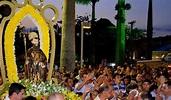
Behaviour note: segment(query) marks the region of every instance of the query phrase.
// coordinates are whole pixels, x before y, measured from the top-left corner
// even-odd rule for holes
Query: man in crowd
[[[147,79],[143,81],[142,86],[144,92],[149,92],[150,87],[151,85],[151,81],[148,79]]]
[[[6,100],[23,100],[24,96],[24,91],[25,87],[23,85],[16,83],[12,83],[10,87],[9,88],[9,95],[8,93],[9,96],[4,99]]]
[[[162,86],[161,90],[163,94],[163,100],[171,100],[171,80],[164,82],[164,84]]]
[[[139,93],[138,100],[147,100],[145,99],[150,100],[155,100],[151,97],[153,96],[151,95],[149,90],[151,85],[151,81],[149,79],[145,79],[142,83],[142,89],[143,91]]]
[[[117,99],[122,98],[123,98],[126,93],[126,88],[124,84],[121,84],[121,77],[119,73],[115,73],[113,76],[113,79],[114,83],[112,83],[112,85],[114,89],[114,90],[117,94]]]
[[[94,100],[106,100],[110,98],[111,96],[111,90],[113,89],[111,89],[107,86],[103,87],[102,86],[99,90],[99,94],[97,96]]]
[[[142,74],[138,73],[140,74],[137,74],[136,79],[137,84],[138,83],[142,83]]]
[[[81,81],[77,82],[79,83],[76,83],[74,92],[77,93],[84,93],[86,86],[89,85],[90,87],[94,87],[94,83],[93,82],[94,76],[92,72],[88,70],[84,70],[81,75],[80,77],[81,79]],[[90,93],[89,92],[85,98],[86,99],[90,97]]]

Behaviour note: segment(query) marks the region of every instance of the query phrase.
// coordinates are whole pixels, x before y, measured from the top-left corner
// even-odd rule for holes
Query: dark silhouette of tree
[[[113,62],[115,59],[115,54],[116,30],[116,26],[111,23],[108,19],[102,18],[98,20],[97,19],[95,29],[96,27],[95,34],[96,32],[95,45],[96,43],[95,50],[96,50],[95,53],[96,59],[94,60],[98,63],[101,63],[102,59],[107,59],[108,62]],[[126,29],[125,34],[126,32],[126,49],[129,50],[130,50],[130,35],[132,35],[133,44],[132,45],[134,51],[138,51],[139,49],[137,48],[141,48],[142,49],[144,47],[139,47],[141,42],[138,42],[142,39],[146,38],[146,30],[142,29],[134,28],[132,30],[132,34],[130,31],[130,27],[127,26],[125,29]],[[85,21],[84,20],[88,21],[89,19],[89,15],[85,16],[77,16],[76,20],[75,29],[75,38],[76,56],[76,60],[80,60],[80,56],[81,52],[80,47],[81,49],[81,22]],[[91,64],[89,59],[91,54],[90,52],[91,40],[91,29],[84,29],[84,55],[84,59],[88,59],[88,63],[87,61],[86,64]],[[61,38],[61,26],[58,25],[61,24],[61,21],[57,21],[59,22],[54,25],[55,34],[56,32],[56,52],[55,63],[57,64],[59,63],[59,59]]]
[[[126,35],[126,60],[131,59],[133,59],[133,52],[137,52],[137,49],[140,47],[138,46],[142,43],[136,42],[142,39],[146,39],[147,35],[146,37],[146,30],[142,29],[134,28],[130,29],[130,27],[126,26],[126,33],[125,31]]]
[[[92,15],[91,26],[91,35],[92,33],[91,38],[91,47],[90,45],[91,49],[91,52],[90,50],[91,55],[90,60],[91,64],[95,64],[95,47],[94,49],[95,45],[95,39],[96,35],[94,31],[95,31],[95,19],[96,21],[95,14],[95,6],[98,1],[99,3],[99,0],[76,0],[76,3],[80,4],[87,5],[91,3],[92,5],[92,13],[91,17]]]
[[[152,47],[151,49],[152,43],[153,29],[153,18],[152,13],[153,15],[152,8],[152,0],[149,0],[148,13],[147,26],[147,50],[146,59],[151,60],[152,58]]]
[[[95,42],[96,46],[95,44],[95,51],[96,61],[97,63],[101,63],[102,59],[106,59],[110,61],[110,60],[114,61],[115,53],[115,47],[116,33],[116,29],[115,25],[112,24],[108,19],[102,18],[100,19],[96,22],[95,30],[96,29],[95,31],[96,35]]]

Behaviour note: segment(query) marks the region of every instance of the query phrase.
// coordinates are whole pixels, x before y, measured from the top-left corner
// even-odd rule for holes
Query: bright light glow
[[[90,29],[92,27],[88,26],[83,26],[84,29]]]
[[[113,63],[109,63],[110,64],[108,65],[113,67],[117,64]]]

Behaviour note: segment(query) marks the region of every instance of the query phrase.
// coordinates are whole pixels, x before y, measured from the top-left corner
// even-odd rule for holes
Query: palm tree
[[[95,6],[98,1],[99,3],[99,0],[76,0],[76,3],[80,4],[87,5],[91,3],[92,3],[92,22],[96,21],[95,20]],[[93,23],[92,23],[93,25],[95,24]]]
[[[137,47],[138,49],[137,45],[139,45],[139,42],[136,42],[144,38],[146,38],[146,30],[142,29],[134,28],[131,26],[130,27],[126,26],[126,32],[125,30],[126,36],[126,47],[127,59],[126,57],[127,60],[130,59],[132,60],[133,58],[133,52],[137,51]]]
[[[92,40],[91,45],[92,49],[91,47],[92,50],[89,51],[93,51],[91,53],[90,62],[91,64],[95,64],[95,47],[94,49],[95,45],[94,40],[95,36],[94,32],[95,20],[95,6],[98,1],[99,3],[99,0],[76,0],[76,3],[80,4],[87,5],[91,3],[92,3],[92,14],[91,27],[91,31],[92,35],[91,40],[92,38],[91,42]]]
[[[64,67],[68,70],[70,71],[74,71],[75,65],[75,0],[64,0],[63,3],[62,21],[62,32],[61,45],[60,62],[60,70],[62,71],[63,66]]]

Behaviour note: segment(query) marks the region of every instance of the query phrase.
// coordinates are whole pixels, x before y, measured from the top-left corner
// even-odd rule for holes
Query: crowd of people
[[[73,73],[69,71],[64,68],[62,72],[54,70],[54,74],[53,76],[57,81],[59,83],[63,84],[67,89],[69,91],[79,95],[83,100],[171,100],[171,76],[169,72],[167,67],[161,67],[163,66],[158,67],[138,66],[136,66],[136,65],[132,67],[127,64],[122,66],[112,67],[104,66],[101,64],[97,65],[99,66],[89,66],[81,68],[82,67],[76,67]],[[25,87],[17,83],[13,83],[9,89],[9,100],[22,100],[23,97],[24,99],[24,91]],[[62,94],[58,93],[53,93],[48,96],[47,100],[64,100],[64,96]],[[26,97],[25,100],[36,100],[36,98],[32,97]],[[28,99],[31,98],[33,99]]]

